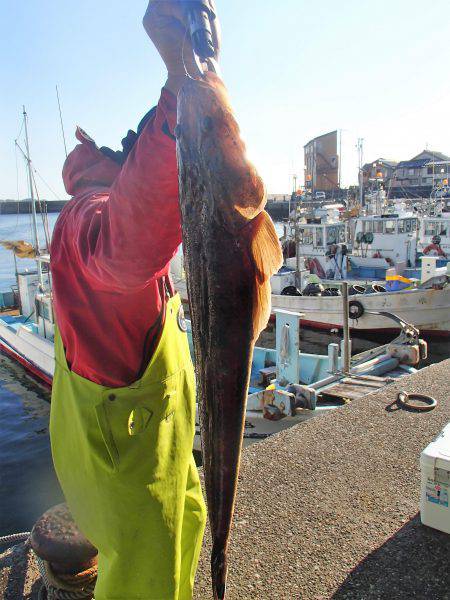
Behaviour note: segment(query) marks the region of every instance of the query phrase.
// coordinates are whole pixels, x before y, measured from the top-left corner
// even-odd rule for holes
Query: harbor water
[[[15,532],[29,530],[37,518],[50,506],[63,500],[52,466],[48,430],[50,406],[50,392],[30,376],[18,365],[0,353],[0,536]],[[20,240],[31,241],[31,221],[29,215],[0,215],[0,240]],[[304,329],[301,333],[301,348],[304,352],[326,354],[328,343],[339,341],[341,335]],[[0,246],[0,290],[7,290],[15,283],[13,254]],[[446,342],[433,341],[429,345],[429,358],[423,365],[438,362],[450,356],[450,351]],[[353,336],[353,353],[359,352],[388,341],[376,335],[366,335],[359,337]],[[274,346],[274,335],[270,328],[262,336],[260,343],[269,346]],[[18,260],[19,270],[33,269],[34,261]],[[52,229],[58,215],[49,214],[49,224]],[[283,227],[278,227],[281,236]]]

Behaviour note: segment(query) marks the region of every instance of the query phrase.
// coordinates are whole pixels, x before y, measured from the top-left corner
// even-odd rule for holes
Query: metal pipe
[[[349,328],[349,312],[348,289],[348,282],[344,281],[342,284],[342,292],[343,314],[343,346],[344,344],[343,353],[343,370],[346,374],[350,372],[351,344]]]
[[[34,190],[31,167],[31,163],[29,145],[27,115],[25,108],[23,105],[24,128],[25,132],[25,142],[27,165],[28,176],[29,182],[29,191],[30,195],[32,216],[33,227],[34,241],[36,250],[38,253],[39,249],[37,223],[35,202],[34,195]]]
[[[339,370],[338,366],[339,348],[339,344],[328,344],[328,372],[332,374],[336,374]]]
[[[295,278],[296,286],[301,292],[302,288],[302,281],[300,260],[299,247],[298,226],[297,215],[296,213],[295,220],[295,241],[296,273]]]

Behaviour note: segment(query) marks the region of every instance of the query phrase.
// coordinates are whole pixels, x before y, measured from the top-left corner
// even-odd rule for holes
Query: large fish
[[[200,409],[203,461],[208,509],[213,544],[211,562],[214,599],[224,599],[227,569],[227,549],[234,506],[245,418],[246,403],[254,344],[270,315],[270,278],[282,264],[281,247],[271,219],[264,210],[265,202],[264,185],[255,168],[246,158],[246,151],[223,84],[215,74],[209,72],[204,79],[188,81],[180,92],[178,100],[177,149],[184,252],[192,325],[197,383],[197,397]]]

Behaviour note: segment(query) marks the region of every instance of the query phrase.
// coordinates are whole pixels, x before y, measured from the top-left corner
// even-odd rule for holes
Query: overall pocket
[[[161,459],[161,449],[166,446],[166,442],[173,437],[173,426],[178,403],[179,374],[177,373],[164,381],[133,389],[112,391],[95,408],[99,428],[112,465],[116,474],[126,473],[127,478],[142,481],[152,479]]]

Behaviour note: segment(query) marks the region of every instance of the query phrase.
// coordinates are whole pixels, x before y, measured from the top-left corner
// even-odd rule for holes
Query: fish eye
[[[213,128],[213,120],[210,116],[206,116],[204,119],[203,124],[203,130],[207,132],[212,130]]]

